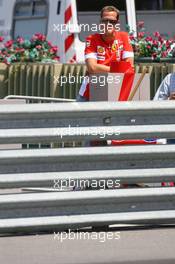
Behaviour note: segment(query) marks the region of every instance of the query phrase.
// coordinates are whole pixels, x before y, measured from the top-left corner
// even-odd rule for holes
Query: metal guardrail
[[[26,100],[28,102],[32,101],[36,101],[40,103],[41,102],[73,102],[77,101],[72,99],[58,98],[43,97],[31,96],[13,95],[9,95],[4,98],[6,100],[13,99],[17,99]]]
[[[66,142],[78,141],[83,141],[85,136],[87,140],[101,140],[105,138],[105,140],[115,140],[116,138],[120,140],[130,138],[134,139],[143,138],[175,138],[175,125],[171,124],[169,125],[164,125],[162,129],[162,125],[156,125],[148,126],[150,125],[136,126],[110,126],[110,134],[108,128],[104,126],[95,127],[82,127],[76,130],[75,127],[63,128],[57,128],[59,127],[51,128],[37,128],[31,129],[33,128],[25,129],[4,129],[0,130],[0,144],[29,143],[37,143],[62,142],[63,140]],[[95,133],[96,130],[99,133]]]
[[[136,183],[140,181],[140,179],[145,183],[154,183],[166,181],[171,182],[175,181],[175,168],[153,168],[149,169],[130,169],[125,170],[125,169],[121,170],[117,169],[113,170],[104,170],[100,169],[97,174],[97,170],[68,171],[62,172],[52,172],[24,173],[0,174],[0,188],[4,189],[5,188],[20,188],[31,187],[35,188],[44,187],[51,188],[55,191],[57,191],[57,188],[53,189],[54,183],[56,188],[57,186],[58,180],[63,181],[69,181],[80,184],[81,180],[83,185],[88,182],[91,183],[95,181],[105,181],[109,180],[115,181],[113,180],[119,179],[121,183],[127,183],[132,184]]]
[[[146,101],[142,102],[138,101],[136,102],[95,102],[79,103],[75,102],[70,104],[66,103],[58,104],[43,104],[1,105],[0,110],[0,129],[6,129],[13,128],[17,129],[22,128],[57,128],[62,127],[66,128],[73,127],[77,128],[82,127],[97,127],[104,126],[108,127],[113,126],[125,126],[127,125],[131,127],[145,125],[166,125],[175,123],[175,110],[173,101],[164,101],[160,102]]]
[[[102,225],[102,226],[106,225],[119,224],[123,223],[124,224],[146,224],[150,222],[153,224],[164,224],[166,219],[170,224],[174,222],[175,215],[174,211],[170,210],[162,210],[154,212],[156,211],[134,212],[121,213],[89,214],[85,214],[77,216],[78,215],[62,216],[42,217],[38,217],[28,218],[30,217],[15,219],[2,219],[0,223],[0,232],[13,233],[14,231],[19,233],[24,232],[22,233],[34,232],[38,232],[38,230],[46,231],[50,230],[51,231],[56,231],[72,229],[72,230],[77,229],[77,225],[80,228],[86,226],[97,226]]]
[[[23,232],[50,230],[64,230],[68,228],[76,228],[89,226],[116,224],[175,224],[175,187],[162,188],[156,187],[148,187],[133,189],[126,188],[112,189],[114,181],[131,184],[140,183],[155,183],[175,181],[175,145],[144,145],[146,146],[95,147],[40,149],[0,150],[0,233]],[[100,140],[99,133],[103,132],[104,140],[115,138],[120,139],[142,138],[143,136],[170,137],[174,137],[175,109],[174,102],[166,101],[162,102],[120,102],[116,103],[102,102],[47,104],[2,105],[0,109],[0,144],[7,142],[14,143],[36,143],[66,140]],[[60,189],[57,183],[73,181],[76,187],[84,179],[85,186],[90,183],[91,190],[73,191],[71,187],[68,192]],[[44,187],[51,188],[52,192],[46,191],[41,193],[38,188],[34,193],[30,190],[13,194],[13,188],[28,188],[31,187],[35,188]],[[94,189],[91,185],[95,180],[99,189],[101,180],[105,183],[104,189],[100,191]],[[112,180],[112,187],[106,188],[106,183]]]
[[[151,146],[124,147],[120,148],[114,147],[73,148],[55,149],[36,149],[35,151],[31,149],[27,150],[20,150],[16,151],[10,150],[6,151],[2,150],[0,158],[0,169],[1,173],[12,173],[14,172],[19,173],[42,172],[47,171],[51,172],[56,171],[61,171],[94,170],[100,170],[102,167],[104,170],[115,169],[129,169],[133,168],[137,169],[142,168],[151,168],[171,167],[175,159],[175,145],[169,146],[170,145],[162,146],[160,145],[155,147]]]
[[[119,213],[127,211],[133,212],[132,207],[138,208],[136,210],[144,212],[150,210],[150,200],[152,203],[152,210],[164,210],[166,205],[169,211],[174,209],[175,195],[175,188],[167,189],[169,188],[158,188],[150,189],[138,189],[137,192],[133,189],[123,190],[110,190],[102,192],[102,191],[83,192],[47,193],[35,193],[3,195],[0,198],[0,215],[1,219],[16,218],[21,217],[19,218],[32,217],[37,217],[46,216],[46,211],[50,216],[73,215],[83,215],[88,213],[90,219],[91,214],[99,215],[100,214]],[[146,218],[145,223],[148,221]]]

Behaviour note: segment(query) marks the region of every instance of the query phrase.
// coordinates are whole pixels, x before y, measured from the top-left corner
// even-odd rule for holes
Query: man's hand
[[[169,100],[175,100],[175,93],[172,93],[169,98]]]
[[[134,59],[132,58],[128,58],[123,61],[125,61],[130,63],[133,68],[134,66]]]

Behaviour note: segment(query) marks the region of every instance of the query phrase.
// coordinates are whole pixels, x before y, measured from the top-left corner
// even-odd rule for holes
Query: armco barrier
[[[97,226],[115,224],[175,224],[175,187],[116,188],[121,184],[175,182],[175,145],[146,145],[144,146],[117,146],[69,148],[4,150],[0,150],[0,233],[30,232],[64,230],[71,228],[77,228],[89,226]],[[0,144],[11,143],[40,143],[61,142],[65,138],[70,141],[91,140],[145,138],[153,137],[160,138],[173,138],[175,131],[175,106],[173,101],[165,101],[163,102],[125,102],[111,103],[107,102],[85,103],[39,104],[15,105],[1,105],[0,112]],[[91,189],[73,191],[72,187],[82,187],[82,183]],[[65,187],[65,183],[71,185],[68,192],[61,190],[61,186]],[[17,191],[21,188],[25,188],[28,192]],[[41,192],[41,188],[45,188],[45,192]],[[102,191],[96,190],[101,187]]]
[[[83,64],[43,64],[39,63],[17,64],[13,64],[9,66],[1,63],[0,66],[0,98],[3,98],[8,95],[40,96],[41,97],[59,97],[64,98],[75,99],[80,87],[82,80],[85,75],[86,71],[86,66]],[[175,71],[175,64],[153,63],[146,64],[146,63],[135,64],[136,72],[139,73],[143,72],[144,69],[147,65],[148,69],[147,72],[150,73],[151,89],[151,98],[153,97],[160,83],[165,76],[169,73]]]

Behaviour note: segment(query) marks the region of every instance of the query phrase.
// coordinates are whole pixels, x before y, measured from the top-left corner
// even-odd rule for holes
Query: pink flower
[[[144,39],[148,42],[150,41],[151,43],[153,40],[153,38],[149,36]]]
[[[52,47],[52,44],[49,40],[48,42],[48,46]]]
[[[42,35],[40,35],[39,38],[39,40],[43,42],[44,41],[46,40],[46,36]]]
[[[169,48],[171,46],[171,42],[167,41],[165,45],[166,45],[166,48]]]
[[[44,41],[46,40],[46,36],[40,33],[36,33],[33,37],[34,37],[34,40],[38,40],[43,42]]]
[[[14,51],[22,53],[26,50],[23,48],[16,48],[16,50]]]
[[[135,39],[136,38],[132,35],[129,36],[129,37],[131,41]]]
[[[149,45],[146,47],[149,49],[151,49],[151,46]]]
[[[153,45],[157,47],[158,45],[158,44],[157,40],[153,40]]]
[[[33,35],[31,40],[34,41],[36,41],[38,39],[36,35]]]
[[[161,43],[165,40],[160,36],[159,35],[158,39]]]
[[[13,44],[13,40],[10,40],[6,42],[5,45],[6,48],[11,48]]]
[[[55,60],[59,61],[60,59],[61,58],[57,56],[52,59]]]
[[[152,55],[152,59],[153,59],[157,58],[157,53],[155,51]]]
[[[141,28],[140,29],[144,27],[144,21],[139,21],[137,25],[139,27],[137,28]]]
[[[138,38],[143,38],[145,34],[144,32],[139,32],[138,34]]]
[[[24,39],[22,37],[18,37],[17,40],[17,41],[19,44],[23,44],[24,43]]]
[[[4,41],[4,37],[0,36],[0,42],[3,42]]]
[[[43,48],[42,47],[41,45],[37,45],[36,48],[37,49],[39,50]]]
[[[162,52],[162,57],[165,58],[166,58],[168,54],[167,51],[163,51],[165,52]]]
[[[161,36],[159,32],[157,30],[156,33],[155,31],[153,35],[158,38]]]
[[[46,36],[44,36],[44,35],[40,33],[37,33],[33,35],[32,40],[33,41],[37,41],[38,40],[42,42],[46,40]]]
[[[58,51],[58,47],[57,46],[53,46],[50,50],[50,53],[57,53]]]

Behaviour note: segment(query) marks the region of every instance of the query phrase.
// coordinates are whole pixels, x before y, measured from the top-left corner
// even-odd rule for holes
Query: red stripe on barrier
[[[65,14],[65,24],[67,24],[72,17],[72,10],[71,5],[66,9]]]
[[[74,34],[72,34],[68,36],[65,40],[65,51],[66,53],[72,44],[73,44],[74,40]]]
[[[134,139],[136,140],[113,140],[111,141],[111,145],[114,146],[119,145],[117,146],[124,145],[154,145],[158,143],[155,141],[146,141],[143,139],[144,140],[140,139],[140,140],[138,139]]]

